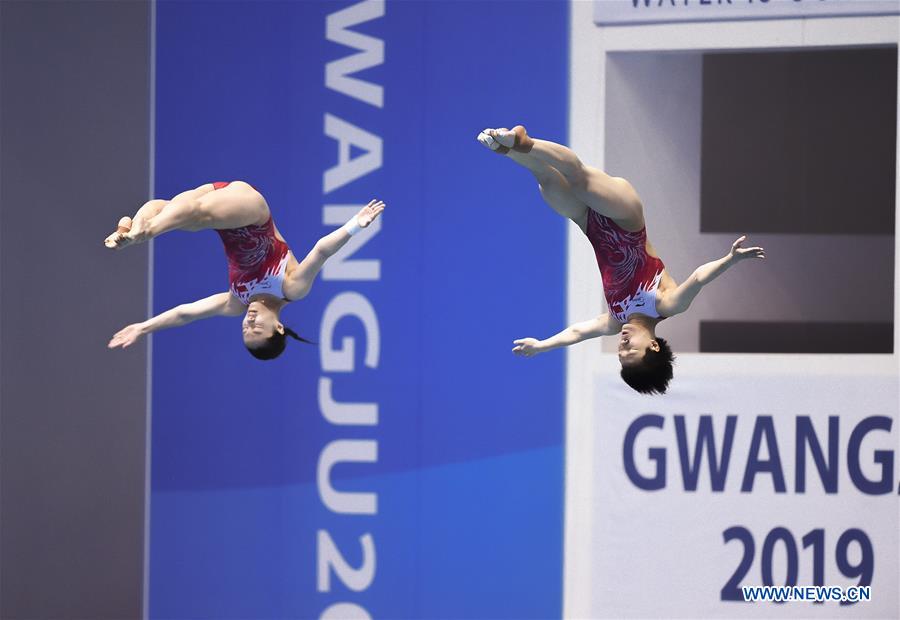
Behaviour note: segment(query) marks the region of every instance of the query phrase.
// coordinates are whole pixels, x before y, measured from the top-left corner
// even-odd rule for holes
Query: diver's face
[[[640,363],[648,350],[659,351],[659,344],[653,337],[649,330],[638,325],[627,323],[623,325],[618,346],[618,355],[620,363],[624,367],[633,366]]]
[[[284,333],[284,327],[278,319],[277,314],[260,302],[251,302],[242,322],[242,333],[244,344],[249,348],[255,348],[270,338],[275,332]]]

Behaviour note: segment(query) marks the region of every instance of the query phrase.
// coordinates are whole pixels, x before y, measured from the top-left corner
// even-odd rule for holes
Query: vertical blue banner
[[[319,344],[290,343],[279,359],[261,363],[243,350],[238,319],[214,319],[154,335],[150,581],[151,618],[302,618],[317,617],[430,618],[545,618],[562,614],[564,354],[524,360],[511,355],[512,340],[561,328],[565,318],[565,222],[542,204],[532,175],[479,146],[474,137],[483,127],[525,124],[538,136],[565,141],[568,80],[568,10],[566,2],[365,2],[158,2],[157,9],[156,195],[166,197],[210,181],[243,179],[264,193],[278,227],[299,260],[345,217],[340,207],[359,207],[376,197],[388,203],[380,226],[351,257],[351,273],[328,266],[307,296],[282,312],[283,323]],[[175,232],[155,240],[155,312],[227,289],[225,255],[215,232]],[[375,424],[333,424],[341,403],[377,412]]]

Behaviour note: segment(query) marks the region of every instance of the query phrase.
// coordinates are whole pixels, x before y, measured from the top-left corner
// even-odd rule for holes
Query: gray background
[[[1,618],[137,618],[142,614],[146,407],[146,344],[124,351],[107,351],[105,344],[117,328],[146,316],[148,251],[145,246],[114,254],[101,245],[119,216],[135,211],[148,194],[150,6],[145,2],[0,2],[0,303],[0,597]]]
[[[704,54],[703,67],[701,198],[701,232],[730,232],[738,228],[750,233],[821,234],[884,234],[894,230],[896,150],[897,48],[854,48],[808,51]]]

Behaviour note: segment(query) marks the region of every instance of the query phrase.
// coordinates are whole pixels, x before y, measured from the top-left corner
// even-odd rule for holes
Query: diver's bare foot
[[[477,139],[482,145],[499,154],[505,154],[509,152],[510,148],[502,144],[493,134],[499,131],[509,131],[505,129],[498,130],[487,128],[478,134]]]
[[[132,229],[132,218],[125,216],[120,219],[117,225],[117,231],[106,238],[104,244],[107,248],[114,249],[119,249],[128,244],[124,242],[126,234]]]
[[[533,139],[529,137],[524,126],[518,125],[511,130],[505,129],[499,129],[493,130],[492,136],[503,146],[509,149],[524,153],[530,152],[534,145]]]
[[[146,221],[142,219],[131,221],[131,218],[122,218],[116,233],[107,238],[104,243],[109,248],[119,250],[133,244],[145,242],[149,240],[150,236],[146,228]],[[130,227],[126,228],[126,220],[128,220],[127,225]]]
[[[486,129],[481,132],[477,139],[483,144],[495,152],[501,154],[505,154],[512,150],[519,152],[526,153],[530,152],[533,147],[534,143],[533,139],[529,137],[524,126],[518,125],[511,129],[504,128],[490,129]]]

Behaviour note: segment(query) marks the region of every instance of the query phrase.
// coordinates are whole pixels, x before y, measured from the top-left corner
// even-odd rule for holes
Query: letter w
[[[688,441],[685,420],[685,416],[675,416],[676,433],[685,491],[696,491],[703,455],[705,444],[710,472],[711,490],[716,491],[722,491],[725,485],[737,416],[727,416],[721,458],[717,464],[715,440],[711,415],[702,415],[699,420],[693,462],[690,462],[688,451]]]
[[[384,16],[385,10],[384,0],[365,0],[335,13],[328,15],[326,21],[326,36],[327,40],[360,50],[359,53],[326,63],[326,87],[379,108],[383,108],[383,87],[348,75],[350,74],[382,64],[384,60],[384,41],[348,30],[349,27]]]

